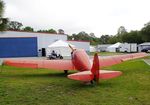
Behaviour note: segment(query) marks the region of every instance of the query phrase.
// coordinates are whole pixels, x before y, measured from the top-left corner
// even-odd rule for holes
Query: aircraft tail
[[[95,53],[93,61],[93,64],[91,69],[92,77],[93,75],[93,80],[98,83],[99,82],[99,78],[100,72],[99,71],[100,67],[99,58],[97,53]]]
[[[94,81],[98,83],[99,81],[99,79],[109,79],[117,77],[121,75],[123,73],[119,71],[112,71],[108,70],[110,71],[106,70],[100,70],[100,63],[97,52],[94,56],[93,63],[92,67],[90,71],[83,71],[76,73],[68,75],[68,78],[75,80],[77,80],[85,82],[92,82]]]

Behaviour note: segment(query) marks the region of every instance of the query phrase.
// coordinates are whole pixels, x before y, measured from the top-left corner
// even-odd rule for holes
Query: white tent
[[[57,41],[49,45],[46,52],[48,52],[46,54],[47,56],[50,55],[53,50],[58,54],[60,54],[64,57],[68,57],[71,56],[71,51],[72,51],[69,47],[69,45],[73,47],[74,49],[75,47],[75,46],[71,44],[68,44],[67,42],[60,40]]]
[[[108,47],[107,47],[106,51],[111,52],[116,52],[117,50],[118,49],[119,49],[122,44],[123,43],[118,42],[117,43],[112,45]]]
[[[96,52],[96,47],[94,46],[90,46],[90,52]]]

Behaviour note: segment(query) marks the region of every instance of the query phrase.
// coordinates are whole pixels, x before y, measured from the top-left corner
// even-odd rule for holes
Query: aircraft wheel
[[[64,73],[67,74],[68,74],[68,70],[64,70]]]

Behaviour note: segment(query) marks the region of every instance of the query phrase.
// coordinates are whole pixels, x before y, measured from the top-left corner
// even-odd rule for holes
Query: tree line
[[[118,32],[117,34],[113,36],[111,35],[103,35],[100,37],[102,45],[103,44],[107,43],[109,44],[113,44],[117,42],[119,42],[126,43],[124,42],[131,43],[135,43],[139,44],[145,42],[150,42],[150,22],[148,22],[148,24],[147,22],[141,30],[133,30],[129,32],[126,31],[125,27],[121,26],[120,28],[119,26]]]
[[[23,24],[17,21],[10,21],[7,23],[7,30],[13,30],[13,31],[26,31],[26,32],[42,32],[43,33],[44,32],[44,33],[52,33],[52,34],[57,34],[58,33],[58,34],[65,34],[63,29],[58,29],[58,32],[56,30],[51,28],[51,29],[47,29],[47,30],[37,30],[37,31],[34,30],[34,28],[32,28],[31,26],[25,26],[25,27],[23,27]],[[23,28],[22,27],[23,27]]]
[[[87,33],[83,31],[78,33],[79,34],[73,34],[70,36],[68,36],[69,39],[78,40],[91,41],[89,42],[93,45],[102,44],[113,44],[117,42],[119,42],[126,43],[124,42],[131,43],[135,43],[139,44],[145,42],[150,42],[150,22],[148,22],[148,24],[147,22],[141,30],[133,30],[129,32],[127,32],[124,26],[120,26],[118,29],[118,31],[116,35],[102,35],[102,36],[98,38],[97,36],[96,38],[93,32],[91,37],[91,33],[89,34],[87,34]]]

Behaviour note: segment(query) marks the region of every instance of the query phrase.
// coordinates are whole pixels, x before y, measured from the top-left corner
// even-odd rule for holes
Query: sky
[[[89,33],[93,32],[98,38],[102,35],[114,35],[118,32],[117,31],[120,26],[124,26],[127,30],[128,32],[132,30],[140,30],[144,25],[145,24],[150,21],[150,11],[149,13],[150,8],[149,3],[150,5],[150,0],[3,0],[5,3],[5,11],[4,16],[9,18],[12,21],[17,21],[21,22],[24,26],[30,26],[34,28],[35,30],[42,29],[50,29],[52,28],[56,30],[60,29],[64,30],[66,34],[69,34],[78,33],[82,31]]]

